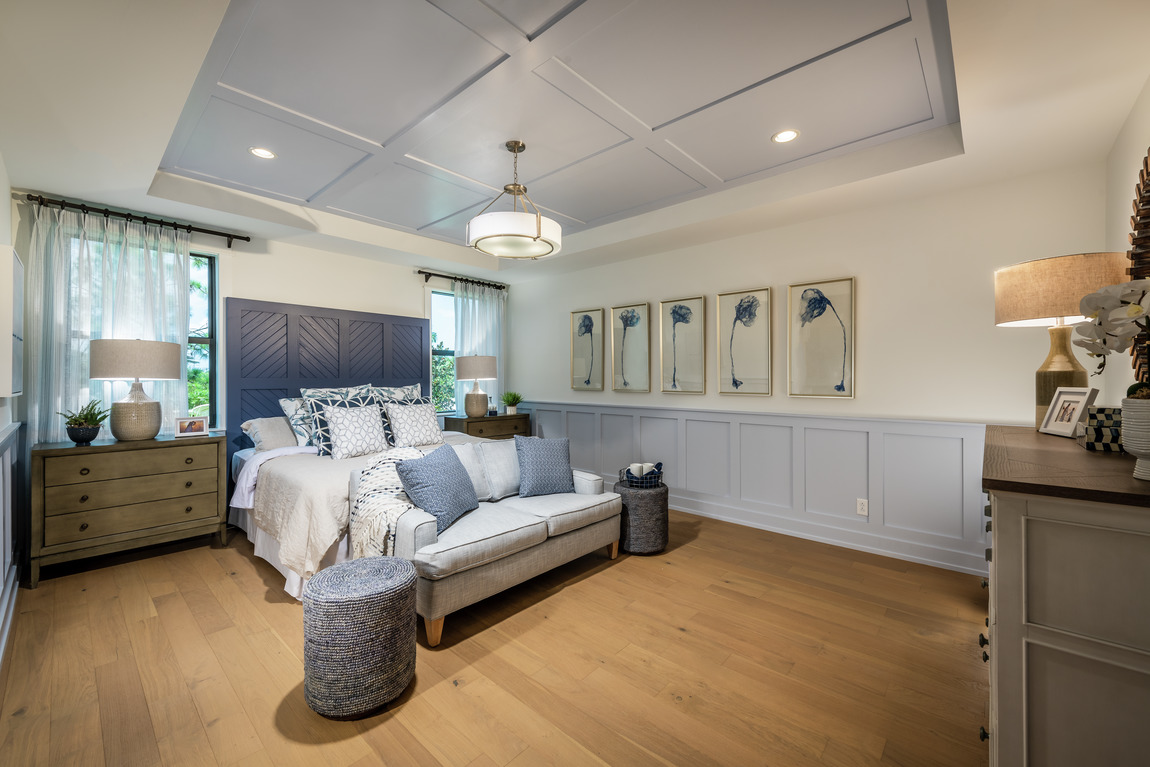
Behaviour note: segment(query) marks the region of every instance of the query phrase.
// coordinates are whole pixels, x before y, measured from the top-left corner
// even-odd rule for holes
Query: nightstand
[[[447,416],[444,420],[444,430],[461,432],[473,436],[494,439],[511,439],[514,435],[529,436],[531,432],[530,419],[529,414],[522,414],[474,417],[476,418]]]
[[[37,587],[40,565],[52,564],[212,533],[218,534],[221,545],[226,541],[226,442],[224,436],[186,437],[133,441],[99,441],[82,448],[69,443],[36,444],[31,453],[31,547],[30,588]]]

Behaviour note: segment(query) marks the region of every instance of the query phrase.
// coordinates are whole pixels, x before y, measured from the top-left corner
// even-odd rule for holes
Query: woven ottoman
[[[339,563],[320,571],[307,582],[303,595],[305,676],[304,691],[307,704],[320,715],[335,719],[350,719],[368,714],[399,696],[414,677],[416,653],[415,570],[410,561],[392,557],[370,557]]]
[[[664,550],[668,542],[668,503],[669,491],[667,485],[660,483],[657,487],[649,488],[630,487],[626,482],[617,482],[612,489],[622,498],[621,537],[620,544],[624,551],[631,553],[645,554],[658,553]]]

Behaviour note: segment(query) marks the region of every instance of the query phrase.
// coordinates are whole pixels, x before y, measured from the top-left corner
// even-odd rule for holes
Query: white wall
[[[993,321],[993,271],[1026,260],[1103,248],[1106,241],[1106,175],[1101,162],[1084,167],[1063,168],[897,204],[877,206],[612,265],[513,286],[509,298],[511,360],[507,385],[531,400],[596,404],[1024,424],[1033,423],[1034,374],[1050,346],[1045,329],[996,328]],[[707,296],[707,391],[706,395],[659,394],[657,324],[652,330],[652,393],[595,393],[571,391],[569,384],[569,311],[649,301],[655,317],[660,300],[701,295]],[[786,296],[788,283],[849,276],[856,279],[856,396],[854,401],[787,397]],[[720,395],[716,393],[715,293],[765,286],[772,287],[773,396],[767,397]]]

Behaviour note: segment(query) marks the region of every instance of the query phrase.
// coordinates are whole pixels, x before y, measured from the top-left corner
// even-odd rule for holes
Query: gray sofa
[[[508,442],[453,446],[465,465],[482,502],[438,535],[435,516],[416,508],[401,515],[396,525],[394,555],[413,561],[418,575],[416,609],[424,620],[428,644],[433,647],[440,643],[446,615],[602,547],[608,547],[611,560],[617,558],[622,504],[619,494],[604,491],[601,477],[581,471],[572,472],[575,492],[519,497],[519,467],[507,459]],[[476,456],[489,452],[488,461],[478,460],[469,453],[473,448]]]

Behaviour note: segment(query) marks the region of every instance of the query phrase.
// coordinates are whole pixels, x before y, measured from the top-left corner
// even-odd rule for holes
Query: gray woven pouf
[[[668,541],[668,503],[669,491],[667,486],[661,483],[655,488],[644,488],[630,487],[624,482],[617,482],[612,489],[621,496],[623,507],[621,521],[621,546],[626,552],[644,554],[658,553],[666,548]]]
[[[410,561],[392,557],[369,557],[340,563],[320,571],[307,582],[303,596],[304,629],[305,699],[314,711],[329,718],[348,719],[365,715],[400,696],[414,676],[416,654],[415,569]]]

